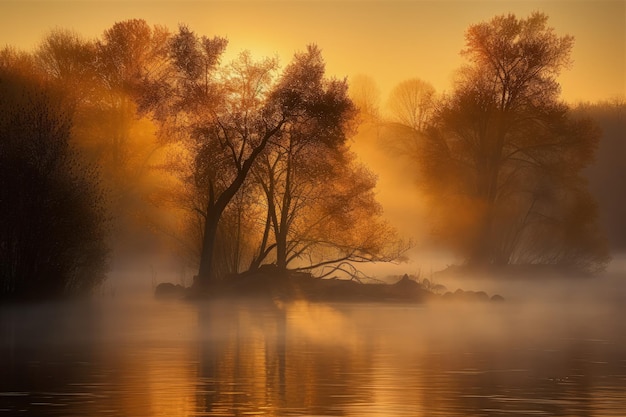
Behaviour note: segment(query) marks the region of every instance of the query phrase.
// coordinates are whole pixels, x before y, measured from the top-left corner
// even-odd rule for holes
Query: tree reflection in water
[[[467,415],[470,411],[479,415],[504,415],[511,412],[556,415],[597,415],[605,407],[617,407],[620,391],[626,384],[619,376],[626,371],[624,346],[617,340],[585,339],[583,335],[561,328],[542,328],[533,335],[523,332],[506,310],[481,312],[503,314],[512,325],[505,334],[502,321],[493,328],[481,327],[479,318],[464,309],[448,311],[449,317],[436,319],[428,309],[418,307],[360,306],[330,306],[300,303],[278,307],[272,303],[263,305],[237,304],[203,306],[200,312],[200,379],[198,389],[198,410],[205,413],[261,413],[265,415],[303,414],[330,415]],[[463,332],[454,332],[453,322]]]
[[[508,304],[419,306],[374,304],[327,304],[221,301],[199,304],[148,301],[139,303],[114,303],[92,306],[6,307],[0,310],[0,415],[53,416],[115,415],[178,416],[308,415],[333,416],[502,416],[506,415],[597,416],[626,415],[626,325],[616,318],[623,307],[590,308],[573,305],[550,308]]]

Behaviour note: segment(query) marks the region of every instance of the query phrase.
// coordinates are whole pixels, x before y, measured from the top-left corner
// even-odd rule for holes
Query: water
[[[587,290],[553,300],[519,299],[505,303],[426,305],[263,303],[224,301],[198,305],[175,302],[160,302],[147,298],[105,300],[93,303],[6,307],[0,310],[0,416],[492,416],[626,416],[626,335],[624,286],[620,284],[609,291],[601,291],[603,299],[590,302]]]

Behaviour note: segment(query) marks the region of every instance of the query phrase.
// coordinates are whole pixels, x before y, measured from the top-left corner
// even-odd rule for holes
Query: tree
[[[435,111],[436,98],[434,86],[418,78],[413,78],[401,82],[393,88],[387,100],[387,108],[391,116],[379,124],[379,143],[383,149],[397,160],[409,160],[411,165],[421,157],[422,150],[421,145],[422,137],[427,126],[431,121]]]
[[[146,203],[147,197],[155,188],[157,171],[149,169],[161,156],[163,144],[157,141],[154,124],[148,118],[141,118],[136,108],[142,80],[149,74],[154,77],[161,76],[165,66],[167,30],[160,27],[150,27],[145,21],[136,19],[116,23],[95,40],[85,40],[73,32],[57,29],[48,34],[35,52],[37,65],[49,80],[74,99],[76,105],[73,113],[72,142],[87,159],[98,166],[106,196],[107,208],[112,217],[110,238],[116,241],[114,257],[116,261],[126,256],[136,256],[136,251],[130,250],[146,237],[145,219],[156,215],[154,207]]]
[[[22,68],[18,69],[2,66],[0,72],[0,297],[45,298],[90,292],[104,280],[107,249],[105,244],[106,220],[98,177],[93,167],[85,164],[70,143],[73,101],[35,74],[26,75]]]
[[[114,23],[95,42],[94,85],[96,92],[89,104],[82,106],[76,135],[101,168],[106,184],[110,209],[115,219],[112,236],[116,241],[115,261],[137,256],[138,247],[154,250],[155,241],[153,231],[146,226],[161,215],[162,208],[146,202],[157,191],[160,185],[168,181],[163,172],[151,168],[163,162],[166,144],[157,137],[155,123],[140,113],[138,103],[142,95],[143,80],[149,77],[156,78],[165,76],[167,69],[167,44],[170,34],[166,28],[148,25],[144,20],[132,19]]]
[[[349,89],[345,80],[326,79],[323,59],[318,48],[309,48],[306,53],[296,55],[296,60],[307,59],[307,74],[295,73],[291,75],[297,79],[307,79],[307,83],[314,85],[322,117],[315,114],[288,121],[283,134],[263,156],[254,171],[256,179],[263,189],[267,210],[265,226],[257,256],[250,267],[255,270],[265,258],[273,259],[279,272],[285,272],[291,264],[300,270],[311,270],[332,265],[326,271],[333,271],[349,262],[380,261],[394,259],[398,254],[391,255],[390,247],[394,242],[392,230],[380,219],[380,207],[374,197],[375,177],[363,167],[357,164],[346,143],[357,110],[347,93]]]
[[[110,91],[118,92],[122,91],[135,96],[142,87],[142,81],[148,77],[153,79],[167,75],[167,58],[168,51],[167,47],[170,36],[169,32],[165,27],[157,26],[151,27],[142,19],[131,19],[122,22],[118,22],[104,32],[101,39],[96,42],[98,61],[96,65],[102,81]]]
[[[378,121],[380,117],[379,100],[380,102],[380,91],[375,81],[369,76],[362,74],[358,74],[358,75],[351,77],[349,86],[350,96],[358,109],[358,117],[361,124]]]
[[[55,29],[45,37],[35,52],[35,57],[38,66],[49,80],[53,80],[60,85],[67,95],[71,95],[78,104],[89,102],[93,97],[96,87],[96,75],[94,66],[96,62],[96,52],[94,43],[83,39],[79,34],[68,30],[60,29]]]
[[[274,250],[282,271],[294,259],[293,232],[294,214],[301,211],[305,195],[299,192],[314,181],[330,180],[331,172],[321,175],[325,153],[319,153],[320,145],[339,148],[345,139],[345,128],[352,115],[353,105],[347,97],[346,82],[324,78],[325,67],[318,48],[310,45],[305,52],[296,54],[292,62],[278,75],[278,64],[273,58],[255,62],[246,51],[228,65],[219,66],[219,57],[227,44],[220,38],[201,38],[182,26],[170,42],[172,72],[173,76],[164,82],[156,82],[148,89],[147,104],[161,124],[162,132],[179,139],[188,163],[177,164],[182,180],[196,197],[186,198],[202,223],[202,239],[197,287],[204,288],[219,279],[226,270],[236,271],[242,261],[243,242],[256,233],[249,227],[245,237],[241,232],[243,224],[251,225],[254,214],[259,212],[259,203],[253,198],[259,190],[250,176],[254,172],[268,202],[266,220],[259,233],[260,247],[252,266],[257,266]],[[220,267],[222,260],[228,260],[230,268]],[[308,185],[300,181],[308,174]],[[223,236],[228,236],[221,245],[217,243]],[[301,256],[306,250],[299,250],[296,256]]]
[[[325,67],[319,48],[309,47],[306,53],[296,54],[294,60],[302,65],[291,65],[285,72],[283,80],[295,85],[302,81],[309,85],[312,95],[306,98],[312,102],[317,102],[318,111],[314,113],[304,113],[297,117],[289,120],[285,125],[284,132],[263,157],[263,163],[256,171],[256,176],[264,191],[267,204],[267,220],[258,256],[251,267],[256,267],[272,248],[276,251],[276,265],[280,271],[285,271],[295,248],[290,247],[294,221],[304,208],[313,204],[315,200],[311,194],[318,192],[314,183],[332,180],[330,166],[325,156],[332,157],[332,150],[340,149],[346,139],[345,132],[348,123],[354,112],[353,104],[347,96],[347,84],[343,81],[324,79]],[[274,244],[268,247],[267,241],[270,225],[273,232]]]
[[[420,132],[424,130],[426,123],[430,120],[434,107],[435,91],[431,84],[417,78],[413,78],[402,82],[395,86],[391,92],[388,100],[387,105],[391,112],[395,121],[416,131]]]
[[[97,78],[94,83],[98,90],[87,112],[86,119],[97,118],[98,128],[89,125],[93,120],[87,120],[88,129],[99,132],[101,137],[97,139],[100,149],[100,162],[109,169],[108,175],[115,178],[115,187],[121,195],[128,194],[133,182],[127,179],[141,177],[146,169],[147,162],[160,145],[151,138],[140,137],[143,132],[150,131],[150,126],[146,126],[146,120],[141,120],[137,111],[137,101],[141,94],[142,80],[149,76],[154,78],[164,76],[167,53],[166,47],[169,34],[165,28],[157,26],[152,28],[143,20],[133,19],[116,23],[104,32],[101,39],[95,43],[95,58],[94,68]]]
[[[591,161],[599,134],[590,121],[573,118],[567,106],[558,100],[559,88],[556,77],[563,68],[569,65],[573,40],[571,36],[557,36],[547,24],[548,16],[535,12],[525,19],[517,19],[513,14],[498,16],[488,22],[470,26],[466,34],[466,49],[462,52],[469,62],[461,71],[454,91],[442,100],[423,138],[422,165],[424,180],[440,210],[439,235],[449,242],[454,240],[459,251],[473,264],[545,263],[563,265],[590,270],[603,266],[607,255],[595,224],[595,210],[580,172]]]
[[[277,247],[282,238],[284,249],[276,251],[276,259],[279,269],[295,263],[295,270],[317,270],[320,276],[326,276],[340,270],[353,277],[358,270],[354,264],[369,262],[388,262],[400,259],[406,247],[399,241],[395,232],[382,218],[382,209],[375,196],[376,177],[367,169],[358,163],[355,157],[345,145],[334,148],[326,148],[323,144],[320,148],[297,155],[299,159],[291,169],[291,190],[287,189],[287,183],[278,186],[283,196],[289,196],[287,205],[284,198],[278,206],[279,220],[284,219],[280,228],[274,228],[280,234],[276,237]]]
[[[154,80],[149,83],[145,102],[162,125],[162,134],[174,134],[181,138],[194,156],[192,173],[194,182],[206,192],[206,203],[201,211],[204,219],[203,239],[197,286],[204,289],[218,279],[213,263],[219,224],[224,212],[243,185],[257,159],[271,141],[280,137],[289,121],[308,116],[323,118],[324,109],[316,99],[319,95],[314,84],[308,83],[307,76],[314,69],[306,59],[297,59],[285,69],[283,77],[276,79],[278,65],[275,59],[266,59],[259,62],[253,61],[249,53],[244,52],[227,67],[218,68],[219,59],[226,46],[226,39],[199,37],[182,25],[169,44],[172,76],[164,80]]]

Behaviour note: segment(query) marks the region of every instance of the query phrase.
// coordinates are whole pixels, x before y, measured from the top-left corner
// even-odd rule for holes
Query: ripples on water
[[[15,416],[443,416],[626,416],[626,329],[622,297],[607,297],[608,302],[583,303],[580,298],[561,298],[558,304],[511,301],[506,303],[419,306],[371,304],[339,304],[216,302],[198,305],[175,302],[159,302],[149,299],[104,301],[86,304],[4,307],[0,312],[0,415]]]

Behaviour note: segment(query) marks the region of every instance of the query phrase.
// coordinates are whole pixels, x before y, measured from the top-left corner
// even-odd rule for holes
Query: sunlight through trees
[[[602,133],[586,115],[602,120],[596,109],[582,106],[574,111],[560,99],[559,73],[570,66],[574,37],[557,35],[545,14],[536,12],[522,19],[508,13],[470,26],[466,32],[465,65],[458,70],[452,91],[438,93],[428,81],[412,78],[395,86],[383,107],[375,80],[363,74],[351,80],[328,77],[321,49],[310,44],[282,68],[277,58],[256,58],[246,50],[228,62],[222,62],[228,43],[227,38],[201,36],[182,24],[176,32],[135,19],[115,23],[97,39],[84,39],[77,33],[63,29],[52,30],[31,54],[5,47],[0,53],[2,100],[2,229],[0,239],[3,294],[17,292],[19,286],[39,286],[42,293],[80,292],[102,281],[107,242],[116,249],[115,258],[132,257],[138,247],[155,248],[154,231],[178,248],[179,264],[197,267],[196,288],[204,291],[229,275],[271,264],[281,273],[298,269],[324,276],[343,272],[353,276],[357,263],[398,261],[409,247],[388,223],[376,195],[377,176],[354,153],[351,140],[361,127],[362,135],[375,136],[377,149],[418,182],[428,199],[429,213],[417,213],[433,230],[431,242],[454,252],[471,265],[549,265],[587,271],[602,270],[608,259],[606,243],[597,225],[597,208],[584,177]],[[612,121],[604,121],[606,132],[613,132]],[[592,178],[605,178],[597,171],[591,171]],[[81,233],[67,233],[79,224]]]
[[[582,176],[582,170],[591,163],[600,134],[589,120],[576,118],[558,97],[560,90],[556,77],[563,68],[569,66],[573,37],[559,36],[547,24],[547,16],[536,12],[523,20],[511,15],[497,16],[488,22],[471,25],[466,34],[466,49],[462,50],[469,63],[460,70],[454,90],[440,99],[428,123],[411,126],[403,108],[395,109],[398,119],[414,132],[412,137],[420,167],[423,186],[427,189],[435,209],[435,235],[463,255],[468,263],[477,265],[536,264],[556,265],[591,271],[602,268],[607,260],[606,248],[596,223],[596,209]]]

